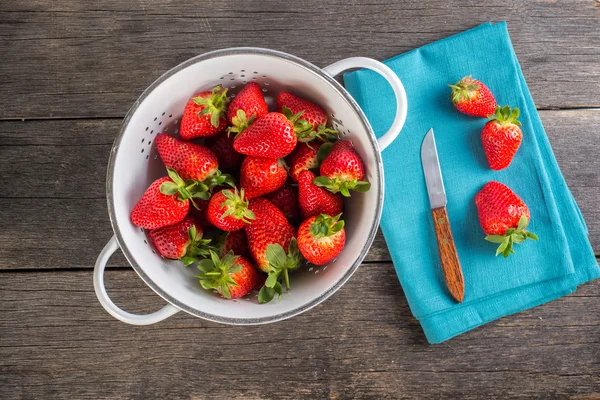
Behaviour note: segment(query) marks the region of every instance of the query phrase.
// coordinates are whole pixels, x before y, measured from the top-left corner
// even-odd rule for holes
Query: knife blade
[[[421,150],[421,157],[428,195],[433,218],[442,270],[447,288],[454,299],[459,302],[462,302],[464,297],[464,279],[461,267],[453,237],[446,208],[447,201],[435,139],[433,128],[431,128],[423,140]]]

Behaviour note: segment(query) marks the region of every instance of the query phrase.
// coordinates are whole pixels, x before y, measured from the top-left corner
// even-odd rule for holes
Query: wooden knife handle
[[[462,271],[456,248],[452,234],[447,212],[446,207],[441,207],[432,210],[434,226],[437,238],[439,254],[442,268],[447,287],[452,296],[459,302],[462,302],[464,297],[464,280]]]

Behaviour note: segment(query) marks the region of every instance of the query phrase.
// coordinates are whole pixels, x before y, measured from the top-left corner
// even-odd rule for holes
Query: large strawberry
[[[250,82],[242,89],[230,103],[227,113],[228,119],[233,126],[229,128],[229,132],[239,134],[251,124],[253,120],[262,116],[268,113],[268,107],[266,103],[262,92],[259,85],[254,82]]]
[[[219,244],[219,256],[222,257],[229,252],[233,251],[235,255],[249,256],[247,237],[244,229],[230,232],[226,232],[220,237]]]
[[[202,260],[198,263],[198,268],[201,272],[195,277],[199,278],[201,287],[208,290],[215,290],[226,299],[234,299],[243,297],[251,291],[255,286],[259,279],[259,272],[252,266],[248,260],[241,256],[237,256],[230,252],[221,258],[216,253],[211,250],[209,258]]]
[[[276,159],[287,156],[295,147],[297,143],[297,139],[294,130],[293,123],[280,113],[274,112],[270,112],[257,119],[234,140],[234,149],[238,152],[251,156]]]
[[[256,218],[252,224],[245,226],[248,242],[250,252],[260,269],[266,272],[270,270],[269,263],[265,253],[269,244],[279,244],[282,248],[287,249],[295,233],[295,229],[287,220],[283,214],[278,208],[265,198],[258,198],[250,201],[249,208],[255,215]]]
[[[317,169],[319,165],[317,155],[318,148],[311,143],[311,146],[303,143],[299,143],[294,150],[288,157],[286,160],[289,167],[289,176],[296,182],[298,182],[298,176],[302,171],[312,169]]]
[[[188,142],[181,141],[174,137],[166,134],[159,134],[155,140],[158,152],[165,166],[175,170],[183,180],[193,180],[201,182],[210,177],[218,173],[219,166],[217,156],[210,150],[204,146]]]
[[[533,233],[525,230],[530,220],[530,212],[527,206],[518,195],[515,194],[510,188],[503,184],[495,181],[490,181],[477,194],[475,200],[478,211],[479,220],[488,241],[500,244],[496,251],[496,255],[501,254],[506,257],[512,253],[514,253],[513,244],[519,244],[527,239],[538,240],[538,236]]]
[[[223,169],[236,169],[240,167],[245,155],[236,152],[233,146],[234,140],[233,136],[230,136],[224,132],[217,135],[207,138],[206,146],[217,156],[219,167]]]
[[[298,193],[299,205],[301,214],[304,219],[321,214],[336,215],[341,213],[343,208],[343,197],[338,193],[333,193],[325,189],[314,184],[315,175],[310,171],[304,171],[300,173],[298,183]]]
[[[299,217],[298,195],[297,190],[289,185],[285,185],[275,191],[267,194],[264,196],[273,203],[277,207],[281,210],[288,220],[294,220]]]
[[[500,170],[509,166],[513,159],[522,142],[523,136],[520,126],[522,124],[518,121],[519,111],[518,107],[511,110],[509,106],[496,108],[495,116],[484,125],[481,136],[484,151],[490,167],[493,170]]]
[[[327,128],[326,124],[328,119],[327,114],[323,108],[307,100],[303,99],[288,92],[280,92],[277,97],[276,101],[280,111],[294,123],[294,127],[299,141],[304,142],[309,142],[317,138],[325,141],[337,137],[338,131]]]
[[[227,96],[227,89],[222,89],[221,86],[217,86],[211,91],[202,92],[197,94],[187,102],[181,121],[180,130],[181,139],[188,140],[199,137],[211,136],[223,131],[227,126],[226,112],[229,100]]]
[[[189,199],[193,194],[183,187],[183,180],[176,183],[169,177],[162,177],[152,183],[134,207],[130,216],[132,223],[146,229],[155,229],[181,222],[186,216],[190,208]]]
[[[306,260],[315,265],[323,265],[328,263],[338,256],[343,249],[345,244],[345,238],[344,221],[340,220],[341,214],[332,217],[322,213],[321,215],[308,218],[299,226],[297,237],[299,250]]]
[[[149,235],[156,249],[163,257],[171,259],[180,259],[186,266],[195,262],[197,257],[207,257],[211,248],[209,239],[203,239],[203,232],[202,228],[193,218],[188,216],[178,223],[149,231]]]
[[[245,190],[246,198],[251,199],[255,198],[267,193],[273,192],[283,186],[287,178],[287,173],[283,159],[269,159],[249,156],[243,161],[240,172],[240,187]]]
[[[344,197],[350,197],[350,190],[361,192],[367,192],[370,188],[370,182],[363,181],[365,174],[365,167],[362,160],[349,141],[339,140],[333,146],[330,153],[323,161],[320,166],[320,176],[315,179],[315,184],[326,188],[334,193],[340,192]]]
[[[206,218],[212,225],[224,231],[234,231],[242,229],[245,225],[251,223],[255,218],[254,213],[248,209],[248,201],[244,195],[244,188],[238,192],[237,187],[235,190],[225,189],[213,194],[209,202],[206,212]]]
[[[493,95],[487,86],[480,81],[472,78],[467,75],[454,85],[448,85],[452,88],[451,99],[455,107],[458,111],[467,115],[485,118],[493,114],[496,108],[496,102]]]

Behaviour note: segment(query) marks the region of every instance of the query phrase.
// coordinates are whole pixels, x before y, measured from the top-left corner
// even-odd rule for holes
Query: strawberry
[[[339,140],[333,146],[330,153],[323,161],[320,166],[320,176],[315,179],[314,183],[319,186],[325,187],[333,193],[340,193],[346,197],[350,196],[349,190],[361,192],[367,192],[370,188],[370,183],[363,181],[365,174],[365,167],[362,160],[349,141]]]
[[[227,106],[229,100],[226,93],[228,89],[222,89],[221,86],[217,86],[211,91],[202,92],[197,94],[187,102],[181,121],[180,130],[181,139],[188,140],[199,137],[211,136],[223,131],[227,126],[226,112]]]
[[[501,244],[496,250],[496,255],[501,253],[506,258],[510,253],[514,253],[513,244],[519,244],[527,239],[538,240],[538,236],[533,233],[525,230],[530,220],[530,212],[526,205],[510,188],[503,184],[495,181],[490,181],[477,194],[475,200],[478,211],[479,221],[488,241]]]
[[[223,169],[235,169],[239,168],[245,156],[235,151],[233,145],[235,139],[224,132],[214,136],[207,138],[206,144],[210,150],[215,153],[218,160],[219,167]]]
[[[496,102],[493,95],[487,86],[480,81],[472,78],[467,75],[454,85],[448,85],[452,88],[451,99],[453,104],[458,111],[467,115],[485,118],[493,114],[496,108]]]
[[[183,262],[186,266],[195,262],[198,256],[205,257],[209,255],[209,247],[210,240],[203,238],[203,231],[200,225],[193,218],[188,216],[178,223],[149,231],[149,235],[157,251],[164,257],[170,259],[178,259]]]
[[[251,199],[255,198],[267,193],[273,192],[283,186],[287,178],[287,172],[284,166],[285,162],[281,159],[270,159],[248,156],[243,161],[240,172],[240,187],[245,190],[246,198]]]
[[[235,190],[225,189],[213,194],[209,202],[206,212],[207,220],[214,226],[225,231],[234,231],[242,229],[245,225],[251,223],[251,220],[255,219],[253,212],[248,209],[248,200],[244,198],[244,189],[238,192],[237,187]]]
[[[511,110],[509,106],[496,108],[495,116],[484,125],[481,136],[484,151],[489,165],[492,170],[500,170],[509,166],[521,144],[523,137],[520,127],[521,123],[518,121],[519,111],[518,107]]]
[[[239,134],[251,124],[253,120],[262,116],[268,113],[268,107],[266,103],[262,92],[259,85],[254,82],[250,82],[242,89],[230,103],[227,113],[228,119],[233,126],[229,128],[229,132]]]
[[[152,183],[134,207],[130,216],[132,223],[146,229],[155,229],[174,224],[183,220],[187,214],[190,206],[189,199],[192,195],[188,190],[182,187],[183,182],[175,183],[170,177],[162,177]]]
[[[201,182],[211,176],[218,174],[218,160],[216,155],[210,150],[204,146],[188,142],[181,141],[174,137],[166,134],[159,134],[155,139],[157,150],[166,168],[174,169],[183,180],[193,180]]]
[[[251,225],[246,225],[245,228],[248,240],[248,245],[250,252],[260,269],[266,272],[270,270],[269,264],[265,252],[269,244],[278,244],[283,248],[287,249],[295,233],[294,227],[289,223],[281,211],[267,199],[261,198],[250,200],[249,208],[255,215],[256,218]]]
[[[247,256],[249,255],[247,239],[246,235],[245,230],[241,229],[241,230],[229,232],[225,232],[220,239],[219,244],[219,256],[222,257],[229,252],[232,251],[237,255]]]
[[[196,198],[193,200],[194,204],[190,206],[189,211],[189,215],[193,216],[202,226],[210,225],[206,217],[206,210],[210,201],[208,200]]]
[[[337,137],[338,131],[326,127],[328,118],[327,114],[323,108],[307,100],[303,99],[288,92],[280,92],[276,99],[280,112],[294,122],[294,128],[299,141],[304,142],[309,142],[318,138],[325,141]]]
[[[252,156],[275,159],[287,156],[295,148],[297,141],[294,131],[293,123],[280,113],[274,112],[270,112],[255,120],[250,127],[244,130],[234,141],[234,148],[237,152]]]
[[[314,169],[318,168],[317,148],[312,147],[303,143],[299,143],[287,159],[287,163],[289,166],[289,174],[293,181],[298,182],[299,173],[305,170]]]
[[[304,171],[300,173],[298,184],[298,189],[299,205],[301,214],[304,219],[321,214],[336,215],[341,213],[343,208],[343,197],[338,193],[332,193],[325,189],[314,184],[315,175],[310,171]]]
[[[243,297],[251,291],[255,286],[259,279],[259,273],[251,264],[248,260],[241,256],[237,256],[230,252],[221,258],[212,250],[209,258],[202,260],[198,263],[198,268],[201,272],[195,277],[199,278],[201,287],[208,290],[215,290],[226,299],[234,299]]]
[[[300,225],[297,236],[299,250],[306,260],[315,265],[323,265],[328,263],[338,256],[343,249],[345,244],[345,239],[344,220],[339,220],[341,213],[333,217],[325,214],[317,216],[313,216],[307,219]]]
[[[266,195],[265,194],[265,198],[272,202],[275,206],[281,210],[288,220],[294,220],[298,217],[299,213],[298,202],[298,194],[295,189],[288,185],[285,185],[277,190]]]
[[[302,258],[298,248],[296,238],[291,238],[289,245],[286,252],[282,246],[277,243],[268,245],[265,252],[265,256],[268,262],[268,274],[263,287],[259,290],[258,299],[260,304],[269,303],[274,297],[276,292],[280,297],[283,292],[283,285],[284,283],[288,292],[290,288],[290,282],[289,273],[297,269],[301,266]]]

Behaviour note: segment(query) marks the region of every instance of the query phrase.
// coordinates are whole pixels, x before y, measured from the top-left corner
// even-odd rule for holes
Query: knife
[[[421,149],[421,157],[433,219],[434,226],[436,234],[441,265],[447,288],[454,299],[459,302],[462,302],[464,297],[464,279],[460,263],[451,230],[446,208],[447,200],[441,172],[435,140],[434,133],[432,127],[426,135],[423,141]]]

